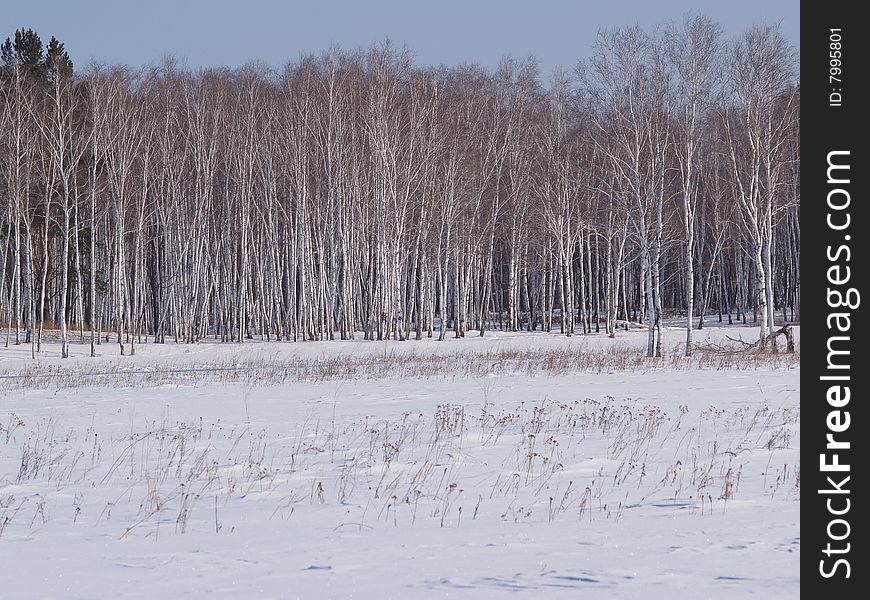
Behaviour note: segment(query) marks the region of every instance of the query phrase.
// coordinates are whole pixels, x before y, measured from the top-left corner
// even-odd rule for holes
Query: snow
[[[621,332],[619,337],[498,334],[448,341],[270,343],[137,346],[137,356],[117,357],[118,345],[103,344],[98,359],[86,358],[87,346],[72,345],[73,359],[39,358],[39,370],[131,369],[127,378],[97,385],[55,377],[25,387],[15,379],[32,365],[21,346],[0,350],[0,444],[0,598],[193,597],[352,598],[575,598],[794,598],[799,592],[799,369],[785,361],[758,368],[656,368],[538,373],[502,372],[471,376],[453,368],[470,357],[502,350],[632,352],[644,345],[645,332]],[[444,370],[431,376],[387,375],[315,380],[230,380],[215,372],[141,380],[135,370],[189,369],[204,365],[369,356],[373,359],[395,352],[414,362],[435,355]],[[757,330],[736,327],[705,329],[695,340],[754,339]],[[667,331],[665,349],[672,353],[684,334],[676,328]]]

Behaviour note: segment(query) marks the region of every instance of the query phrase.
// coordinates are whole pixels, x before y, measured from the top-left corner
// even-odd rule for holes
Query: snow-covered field
[[[617,338],[517,333],[445,341],[268,343],[137,346],[135,356],[118,356],[118,344],[103,344],[96,360],[85,357],[87,346],[71,345],[75,357],[62,362],[51,345],[35,363],[24,346],[0,349],[0,598],[151,598],[223,596],[237,598],[706,598],[793,598],[798,596],[800,461],[798,360],[785,357],[755,362],[744,355],[681,359],[682,331],[666,331],[666,359],[641,359],[645,332],[621,332]],[[733,327],[698,331],[697,342],[727,343],[726,336],[754,340],[755,330]],[[336,357],[353,368],[335,368]]]

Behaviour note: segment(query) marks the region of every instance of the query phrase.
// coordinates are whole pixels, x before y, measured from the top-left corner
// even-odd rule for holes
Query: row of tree
[[[776,309],[799,321],[799,100],[795,52],[777,28],[760,25],[727,42],[717,24],[699,15],[651,32],[632,27],[601,32],[590,58],[542,83],[534,60],[504,59],[494,72],[472,65],[423,69],[389,43],[353,52],[336,49],[289,64],[278,74],[260,66],[191,72],[170,61],[139,72],[118,66],[94,66],[76,75],[62,44],[53,39],[45,53],[36,33],[21,30],[3,45],[0,82],[0,310],[8,344],[30,343],[36,353],[47,329],[57,329],[67,357],[69,339],[94,346],[112,335],[124,353],[143,341],[282,339],[417,338],[497,329],[608,332],[639,322],[649,329],[648,355],[660,355],[662,318],[683,314],[690,354],[692,332],[711,311],[758,323],[762,341],[773,331]]]

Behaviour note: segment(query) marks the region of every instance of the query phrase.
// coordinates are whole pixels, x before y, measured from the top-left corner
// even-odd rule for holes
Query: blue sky
[[[615,0],[594,2],[559,0],[507,0],[497,1],[467,0],[414,1],[384,0],[356,1],[344,0],[276,1],[254,0],[107,0],[2,2],[0,39],[13,34],[17,27],[32,27],[46,40],[53,34],[64,42],[78,68],[86,65],[91,59],[139,66],[158,61],[164,54],[173,54],[191,66],[236,65],[258,59],[276,68],[306,52],[318,52],[336,44],[346,48],[365,46],[388,38],[415,51],[418,64],[474,62],[493,68],[503,54],[536,55],[544,72],[558,65],[571,66],[587,53],[599,28],[636,24],[649,27],[691,11],[705,14],[720,22],[731,37],[758,20],[782,24],[786,37],[799,44],[799,0],[727,0],[715,2]]]

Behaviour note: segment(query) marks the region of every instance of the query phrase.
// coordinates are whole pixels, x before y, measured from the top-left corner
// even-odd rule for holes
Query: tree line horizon
[[[144,342],[351,339],[359,335],[368,340],[481,335],[490,330],[616,334],[619,328],[642,323],[648,330],[647,355],[660,357],[662,320],[673,317],[685,322],[687,356],[693,351],[692,332],[714,316],[758,325],[760,345],[766,344],[778,321],[800,321],[799,85],[796,52],[777,26],[758,24],[727,40],[719,24],[699,14],[648,31],[636,26],[600,31],[590,56],[542,81],[535,59],[504,57],[495,70],[475,64],[423,68],[388,41],[363,49],[307,55],[277,71],[255,65],[187,70],[171,59],[143,69],[95,64],[77,73],[62,43],[52,37],[47,51],[36,32],[20,29],[0,47],[0,317],[7,344],[30,344],[32,356],[41,351],[45,330],[57,331],[65,358],[71,341],[91,347],[114,340],[122,355]]]

